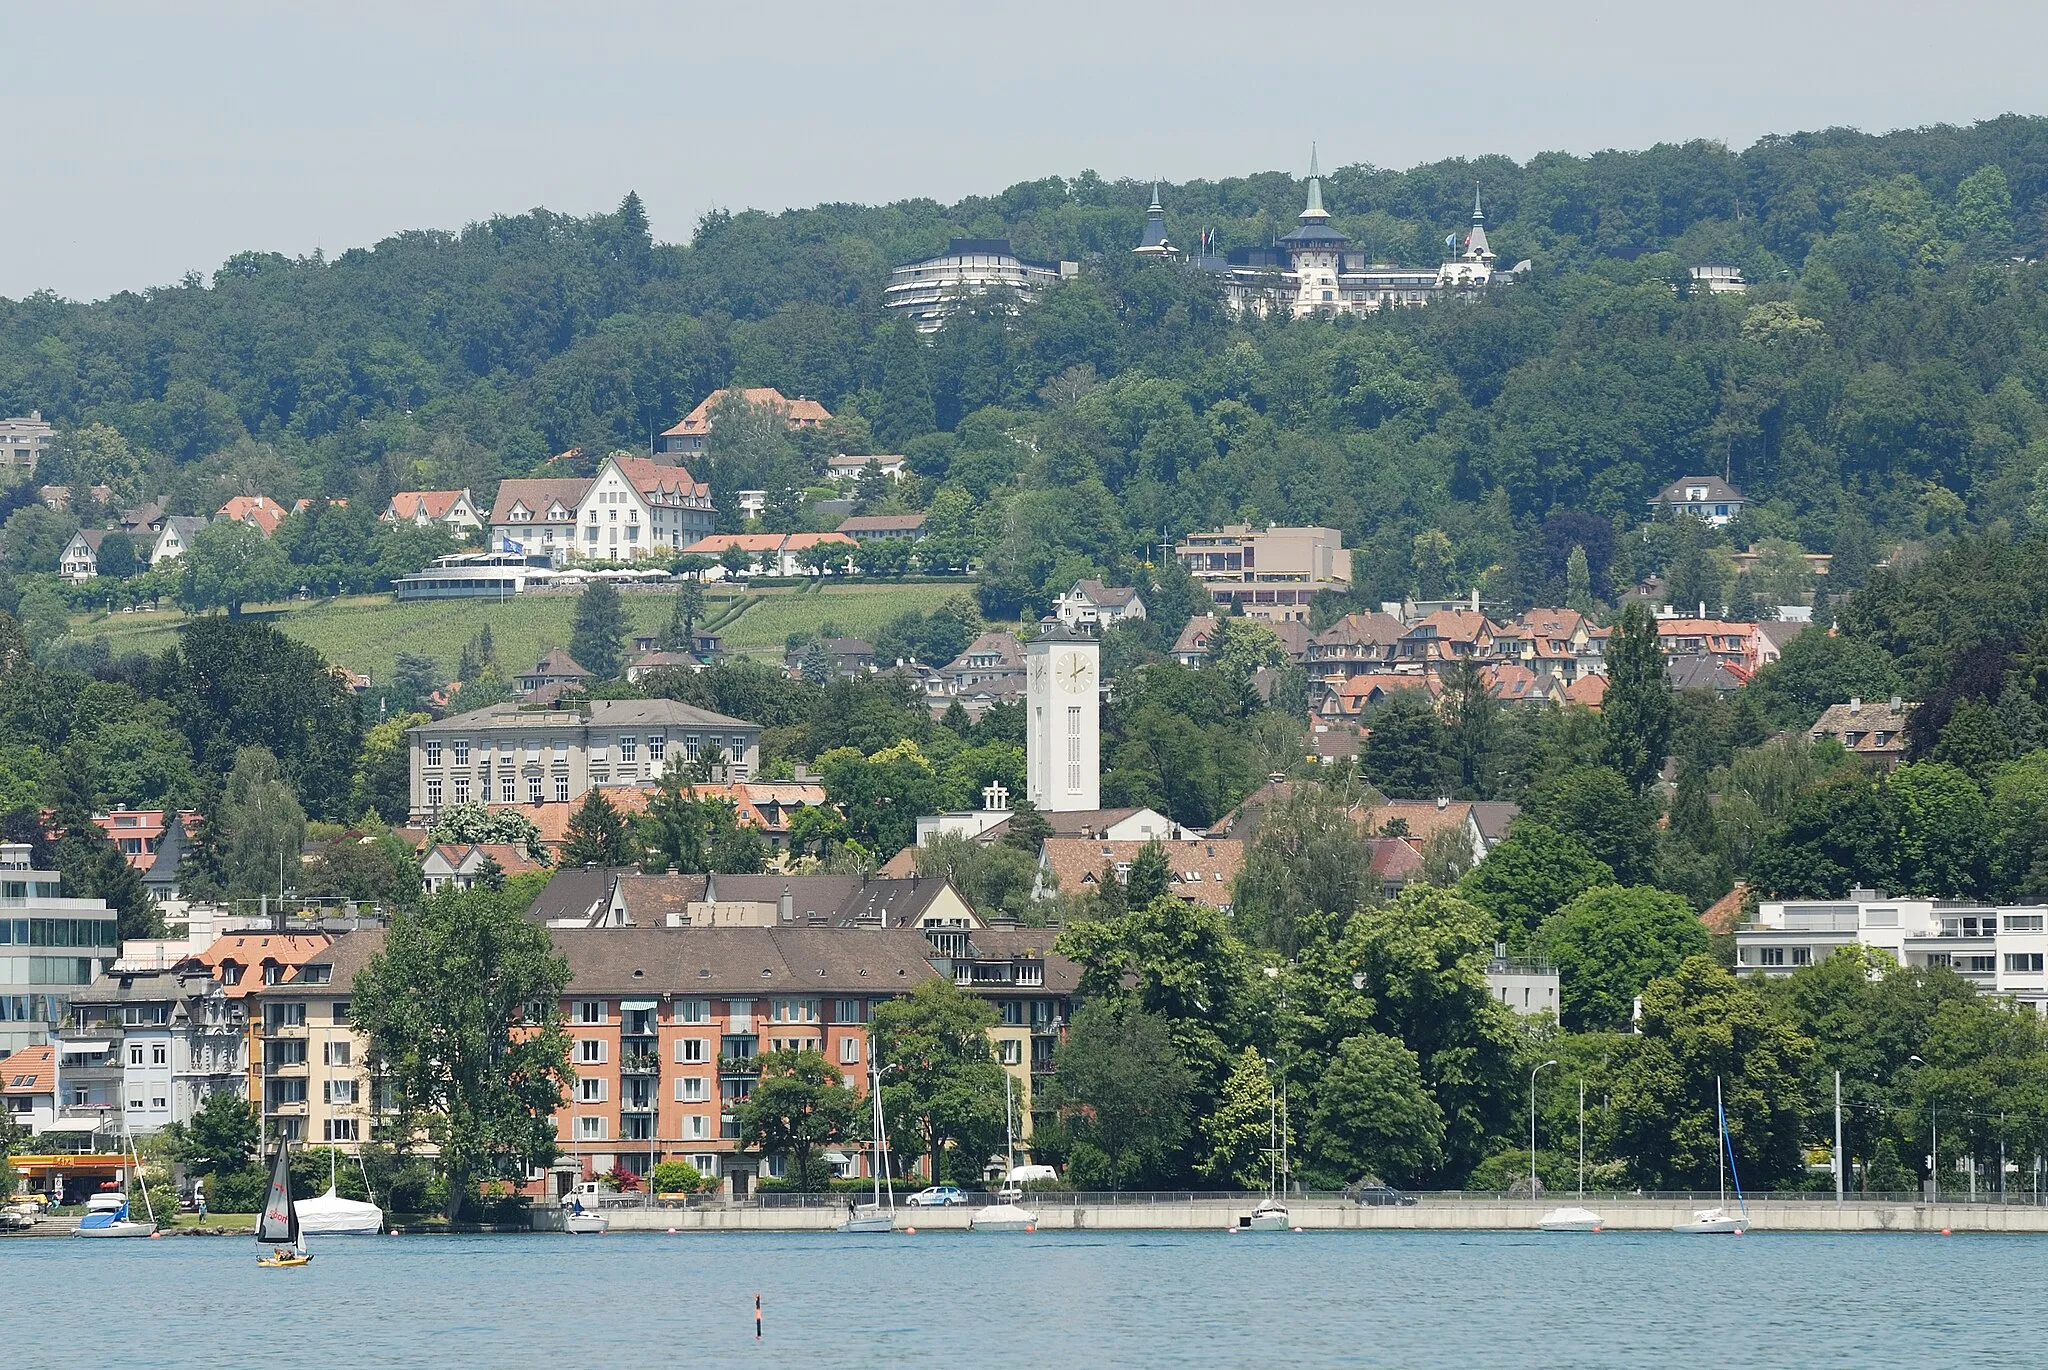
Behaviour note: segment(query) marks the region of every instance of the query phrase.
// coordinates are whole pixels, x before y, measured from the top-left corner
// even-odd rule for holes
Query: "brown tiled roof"
[[[257,527],[267,536],[273,534],[287,515],[285,510],[277,502],[262,495],[234,497],[227,501],[216,514],[216,518],[229,519],[247,523]]]
[[[1233,838],[1205,838],[1162,842],[1172,874],[1169,890],[1185,899],[1220,908],[1230,907],[1235,878],[1244,861],[1245,843]],[[1096,889],[1103,867],[1133,862],[1148,843],[1140,841],[1103,841],[1094,839],[1053,837],[1042,843],[1041,864],[1056,876],[1061,891],[1076,893]]]
[[[838,531],[854,536],[864,533],[878,534],[901,533],[914,533],[924,526],[928,515],[922,513],[908,514],[851,515],[840,523]]]
[[[815,400],[805,399],[789,400],[773,387],[742,388],[741,394],[750,404],[778,406],[785,411],[786,421],[792,424],[815,424],[827,421],[833,416]],[[723,388],[712,392],[684,418],[661,435],[665,437],[706,435],[710,432],[710,413],[729,392]]]
[[[185,964],[196,964],[218,979],[222,965],[232,962],[245,971],[239,984],[225,985],[224,992],[229,998],[241,998],[263,988],[259,968],[267,962],[295,969],[321,955],[334,939],[323,933],[258,932],[228,934],[217,938],[209,947],[189,958]]]
[[[610,459],[642,495],[655,502],[662,496],[708,497],[710,492],[707,484],[695,478],[687,469],[645,457],[614,455]]]
[[[398,519],[414,519],[423,516],[431,520],[441,520],[466,493],[460,490],[436,490],[432,491],[405,491],[394,493],[388,507],[389,516]]]
[[[1565,689],[1565,702],[1581,705],[1597,711],[1601,707],[1608,683],[1603,675],[1582,675]]]
[[[1733,932],[1745,908],[1749,892],[1746,882],[1738,881],[1730,892],[1711,905],[1699,915],[1701,922],[1711,934],[1725,935]]]
[[[1191,617],[1177,638],[1172,651],[1177,656],[1207,651],[1219,624],[1219,618],[1213,614],[1200,614]]]
[[[580,798],[569,803],[513,804],[492,803],[487,806],[493,811],[517,811],[533,821],[544,845],[557,848],[567,842],[567,826],[583,802]],[[657,791],[651,787],[608,785],[594,787],[623,816],[629,818],[645,811],[649,800]]]
[[[857,933],[834,929],[788,928],[703,928],[684,931],[639,927],[552,931],[555,948],[570,961],[570,994],[744,995],[748,997],[839,992],[879,995],[907,993],[938,975],[927,958],[932,948],[921,933],[907,930],[873,930]]]
[[[1389,647],[1405,635],[1406,627],[1396,618],[1381,611],[1347,614],[1311,638],[1313,647],[1329,649],[1357,646],[1372,646]]]
[[[514,504],[523,504],[531,516],[528,523],[546,524],[546,511],[552,504],[560,503],[571,517],[557,522],[573,522],[575,509],[593,481],[591,477],[512,479],[503,481],[498,488],[491,515],[492,524],[511,524],[510,511]]]
[[[1441,806],[1434,800],[1390,800],[1367,811],[1365,818],[1366,831],[1374,836],[1382,833],[1390,820],[1404,819],[1407,826],[1407,837],[1419,845],[1439,831],[1464,831],[1471,816],[1472,804],[1464,801],[1452,801]]]
[[[290,998],[346,995],[355,975],[384,947],[386,932],[381,928],[372,928],[345,934],[335,939],[325,955],[308,958],[295,978],[283,985],[259,988],[260,995]],[[306,979],[306,968],[324,964],[332,969],[326,983],[309,983]]]
[[[0,1094],[13,1095],[53,1094],[56,1087],[55,1049],[49,1043],[20,1049],[0,1061]]]
[[[1043,961],[1045,973],[1043,991],[1058,994],[1078,993],[1082,972],[1079,964],[1055,953],[1054,948],[1061,928],[1011,928],[985,928],[974,932],[971,937],[971,946],[976,955],[985,959],[996,957],[1017,958],[1032,954]]]

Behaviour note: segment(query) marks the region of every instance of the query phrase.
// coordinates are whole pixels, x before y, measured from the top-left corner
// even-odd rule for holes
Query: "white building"
[[[202,516],[166,516],[147,557],[152,568],[182,555],[190,546],[199,531],[208,521]]]
[[[1026,646],[1027,676],[1027,796],[1041,811],[1058,812],[1100,809],[1100,645],[1097,639],[1050,620]]]
[[[382,517],[385,522],[409,521],[420,527],[441,524],[459,537],[483,526],[483,519],[477,514],[469,489],[428,491],[402,491],[393,495]]]
[[[2048,906],[1995,907],[1973,902],[1886,898],[1880,891],[1859,890],[1842,900],[1768,901],[1759,904],[1755,923],[1735,929],[1737,972],[1783,975],[1822,960],[1844,946],[1861,943],[1907,966],[1946,966],[1986,991],[2003,994],[2048,1013],[2048,974],[2044,974],[2044,956],[2048,956]]]
[[[1380,309],[1421,305],[1447,293],[1469,298],[1477,290],[1520,273],[1527,264],[1519,264],[1511,271],[1497,272],[1476,189],[1472,222],[1460,250],[1455,232],[1445,239],[1447,258],[1438,268],[1407,268],[1369,261],[1365,254],[1351,251],[1349,236],[1330,226],[1315,156],[1312,152],[1306,203],[1297,228],[1267,247],[1237,249],[1225,256],[1201,255],[1197,264],[1220,277],[1226,304],[1235,312],[1302,317],[1376,313]],[[1148,213],[1147,242],[1156,230]]]
[[[933,333],[943,325],[946,315],[964,301],[1000,288],[1012,292],[1020,305],[1036,301],[1049,286],[1079,274],[1078,262],[1041,263],[1023,260],[1013,252],[1009,240],[998,238],[953,238],[941,255],[893,269],[885,293],[885,307],[914,321],[920,332]]]
[[[491,516],[492,547],[499,551],[547,556],[556,566],[573,561],[630,561],[652,556],[669,557],[712,531],[716,518],[708,486],[681,467],[642,457],[615,454],[605,459],[595,476],[506,480],[500,486]]]
[[[1741,514],[1747,503],[1744,493],[1719,477],[1695,475],[1685,477],[1665,487],[1649,501],[1653,516],[1686,514],[1718,527],[1727,525]]]
[[[1689,268],[1689,275],[1695,289],[1712,294],[1732,293],[1737,294],[1746,293],[1748,285],[1744,278],[1740,267],[1729,265],[1697,265]]]
[[[1055,599],[1055,616],[1070,629],[1105,627],[1129,620],[1140,620],[1146,618],[1146,608],[1137,591],[1130,587],[1108,587],[1100,581],[1083,579],[1076,582],[1072,589]]]
[[[82,528],[75,533],[60,555],[59,574],[63,579],[74,582],[82,582],[98,577],[98,554],[101,543],[109,530]]]
[[[244,1003],[228,997],[222,985],[204,970],[112,971],[72,997],[73,1021],[62,1047],[68,1056],[86,1055],[104,1041],[113,1048],[93,1071],[118,1073],[118,1115],[129,1134],[152,1133],[172,1122],[189,1122],[211,1093],[246,1091],[247,1056]],[[81,1084],[94,1077],[72,1071],[72,1083]]]
[[[1554,965],[1543,959],[1508,956],[1505,944],[1497,944],[1495,955],[1486,970],[1489,992],[1518,1016],[1532,1017],[1548,1013],[1554,1020],[1559,1012],[1560,974]]]
[[[0,844],[0,1055],[43,1043],[68,1018],[70,993],[89,985],[112,964],[118,954],[117,915],[103,900],[60,897],[61,878],[57,872],[32,870],[28,844]]]

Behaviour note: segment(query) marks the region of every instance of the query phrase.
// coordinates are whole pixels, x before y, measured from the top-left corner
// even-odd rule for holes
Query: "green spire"
[[[1312,142],[1311,163],[1306,207],[1299,217],[1304,221],[1311,222],[1326,220],[1328,216],[1323,206],[1316,150]]]

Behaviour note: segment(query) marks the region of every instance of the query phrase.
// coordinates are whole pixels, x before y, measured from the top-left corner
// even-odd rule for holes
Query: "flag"
[[[1454,250],[1456,246],[1456,233],[1448,234],[1445,240],[1445,246],[1447,250]]]

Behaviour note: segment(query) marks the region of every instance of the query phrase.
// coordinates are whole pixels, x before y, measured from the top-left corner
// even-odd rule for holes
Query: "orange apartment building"
[[[948,973],[963,990],[995,1000],[1001,1022],[990,1034],[997,1058],[1020,1084],[1020,1122],[1028,1126],[1031,1077],[1050,1071],[1052,1050],[1069,1014],[1078,970],[1046,956],[1050,941],[1004,930],[974,934],[988,945],[939,958],[930,939],[914,928],[753,927],[553,929],[552,936],[572,971],[563,1009],[574,1077],[568,1103],[557,1116],[560,1157],[548,1183],[551,1195],[617,1167],[643,1174],[662,1159],[683,1159],[736,1195],[748,1192],[757,1176],[782,1176],[785,1158],[742,1151],[731,1109],[754,1087],[754,1056],[782,1049],[819,1051],[863,1098],[866,1094],[870,1023],[878,1005]],[[845,1176],[866,1174],[865,1158],[852,1145],[824,1158]]]

